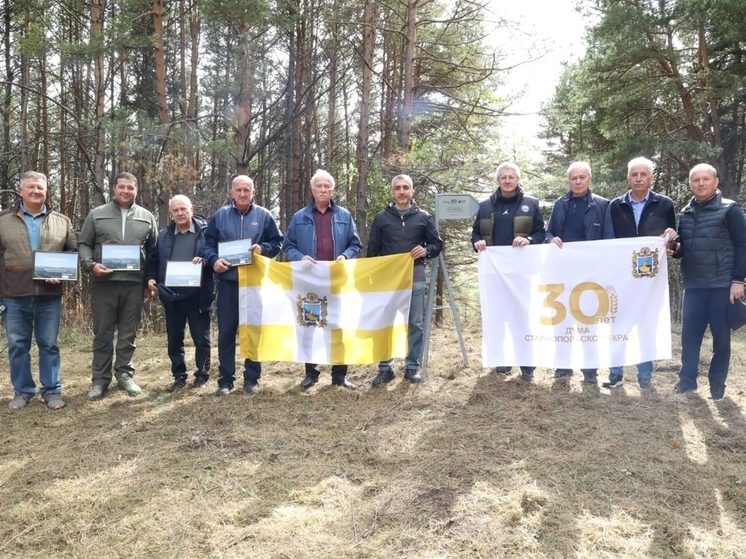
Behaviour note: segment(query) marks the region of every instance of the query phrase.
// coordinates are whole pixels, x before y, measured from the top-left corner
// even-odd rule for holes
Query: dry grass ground
[[[68,332],[62,342],[66,409],[50,413],[37,398],[22,412],[0,411],[0,557],[147,558],[241,557],[590,558],[609,557],[746,558],[746,332],[737,335],[727,396],[720,404],[707,400],[706,378],[696,396],[673,396],[675,362],[660,363],[652,392],[642,394],[632,381],[613,392],[581,386],[578,373],[567,383],[554,383],[550,371],[538,370],[535,385],[495,376],[479,366],[479,325],[468,325],[469,367],[463,366],[455,333],[447,329],[435,331],[429,383],[414,387],[398,380],[378,391],[364,384],[374,376],[373,367],[353,368],[349,377],[363,386],[356,393],[330,387],[328,373],[307,393],[300,392],[301,365],[266,365],[260,396],[248,397],[239,392],[218,400],[209,392],[166,393],[170,378],[163,336],[142,336],[136,353],[137,377],[145,393],[136,399],[115,390],[100,402],[88,402],[90,339]],[[6,357],[0,361],[3,394],[10,395]]]

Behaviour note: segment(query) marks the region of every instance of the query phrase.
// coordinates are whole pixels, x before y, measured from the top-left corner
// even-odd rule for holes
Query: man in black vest
[[[684,286],[682,327],[682,363],[675,392],[684,393],[696,390],[700,350],[705,330],[709,324],[713,340],[713,352],[709,367],[709,385],[712,399],[718,401],[723,399],[730,360],[730,331],[727,319],[728,305],[744,297],[744,279],[746,275],[746,219],[742,210],[736,202],[722,197],[718,188],[717,170],[711,165],[703,163],[692,168],[689,175],[689,183],[694,196],[680,214],[678,238],[674,229],[667,230],[666,235],[669,239],[669,252],[681,259],[681,269]]]
[[[505,162],[498,167],[496,177],[498,188],[488,199],[480,203],[479,211],[473,227],[471,242],[476,251],[485,250],[487,246],[512,246],[517,248],[533,244],[542,244],[545,238],[544,221],[537,198],[525,194],[520,184],[521,171],[515,163]],[[533,381],[533,374],[535,367],[521,366],[522,380]],[[496,367],[495,372],[502,375],[509,375],[512,367]]]

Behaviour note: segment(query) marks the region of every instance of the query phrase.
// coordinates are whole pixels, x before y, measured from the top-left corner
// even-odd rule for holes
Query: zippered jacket
[[[116,281],[127,281],[144,283],[145,269],[150,254],[156,247],[158,232],[156,220],[152,213],[143,207],[133,203],[127,212],[124,232],[122,236],[122,213],[120,207],[115,200],[94,208],[90,211],[81,229],[78,245],[82,269],[90,272],[94,265],[101,262],[101,245],[106,244],[131,244],[140,246],[140,270],[120,270],[101,277],[91,274],[91,281],[97,282]]]
[[[33,257],[27,227],[22,215],[20,204],[0,212],[0,297],[51,296],[60,296],[62,292],[62,285],[51,285],[42,280],[33,280]],[[77,244],[75,234],[70,219],[47,205],[47,211],[41,225],[39,251],[75,251]]]
[[[315,223],[313,215],[314,207],[314,201],[295,213],[288,226],[283,243],[283,251],[289,261],[298,261],[307,255],[317,259],[317,244]],[[346,209],[331,201],[329,209],[332,213],[332,234],[335,259],[342,255],[347,259],[357,258],[361,252],[362,246],[355,223],[350,212]]]

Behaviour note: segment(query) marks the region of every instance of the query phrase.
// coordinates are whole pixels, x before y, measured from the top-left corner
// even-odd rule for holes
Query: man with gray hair
[[[213,270],[205,264],[201,256],[205,247],[206,220],[200,216],[194,216],[192,202],[186,195],[177,194],[169,200],[169,210],[172,222],[159,232],[157,250],[153,251],[147,265],[146,282],[152,294],[158,294],[164,307],[169,356],[173,378],[169,391],[173,392],[186,388],[188,376],[185,361],[184,335],[187,322],[195,349],[195,359],[194,388],[203,388],[209,379],[211,346],[210,339],[211,309],[214,296]],[[186,262],[202,265],[199,285],[192,287],[170,287],[165,284],[168,262]]]
[[[684,286],[681,342],[682,352],[681,367],[675,393],[685,393],[696,390],[701,346],[705,330],[709,325],[712,336],[713,349],[709,367],[709,385],[711,398],[716,401],[723,400],[730,361],[730,328],[728,322],[728,307],[744,297],[744,281],[746,277],[746,219],[739,204],[723,197],[718,187],[719,181],[716,169],[711,165],[702,162],[690,169],[689,182],[693,197],[681,211],[678,234],[673,228],[666,231],[671,253],[681,260],[681,269]]]
[[[27,171],[21,175],[18,191],[21,199],[18,204],[0,213],[0,296],[6,309],[5,317],[10,375],[15,394],[8,405],[11,410],[21,410],[36,395],[36,385],[32,377],[30,348],[33,334],[38,348],[40,392],[48,408],[55,410],[66,405],[61,396],[60,371],[60,353],[57,341],[61,317],[62,289],[60,279],[33,279],[33,252],[38,251],[75,251],[76,241],[70,219],[52,208],[47,202],[47,177],[42,173]]]
[[[476,251],[483,251],[489,246],[512,246],[516,248],[543,243],[545,237],[543,216],[540,209],[539,200],[525,193],[520,183],[521,171],[515,163],[505,162],[498,167],[496,174],[497,190],[486,200],[480,203],[479,210],[473,226],[471,242]],[[522,379],[530,383],[534,380],[534,367],[521,366]],[[508,366],[496,367],[495,372],[502,375],[510,374],[512,367]]]
[[[219,374],[217,396],[226,396],[233,390],[236,370],[235,350],[239,321],[238,268],[219,255],[219,243],[243,239],[251,239],[250,252],[272,258],[279,252],[283,239],[275,220],[268,210],[254,203],[254,181],[246,175],[238,175],[232,181],[230,190],[231,202],[217,210],[209,222],[205,235],[206,242],[203,256],[209,267],[216,273],[217,289],[217,309]],[[258,382],[261,375],[261,363],[246,358],[244,362],[243,385],[244,393],[251,395],[259,392]]]
[[[609,204],[608,200],[591,192],[592,173],[589,163],[582,161],[577,161],[570,164],[567,171],[567,176],[570,190],[555,201],[547,227],[546,241],[552,243],[561,248],[565,242],[596,240],[603,238],[603,227],[606,210]],[[584,376],[584,383],[597,385],[597,369],[581,369]],[[566,378],[572,375],[572,369],[556,369],[554,378],[561,379]]]
[[[609,204],[604,221],[604,239],[650,236],[660,236],[668,229],[675,229],[676,223],[673,202],[670,198],[652,191],[651,187],[655,179],[655,164],[645,157],[638,157],[629,161],[627,174],[628,192],[612,200]],[[653,370],[653,361],[637,364],[638,382],[641,389],[650,389]],[[601,385],[606,388],[616,388],[623,384],[623,366],[610,367],[609,380]]]
[[[339,261],[358,257],[362,247],[353,218],[349,211],[335,203],[332,199],[335,186],[335,179],[326,170],[317,170],[310,180],[310,186],[312,201],[294,214],[288,226],[283,245],[283,250],[289,261],[305,261],[312,265],[319,261]],[[344,364],[336,364],[331,366],[332,384],[353,390],[358,387],[346,378],[348,366]],[[305,391],[317,382],[320,373],[315,363],[305,363],[305,376],[300,385]]]
[[[367,256],[372,257],[403,253],[409,253],[414,260],[412,292],[408,322],[408,351],[405,360],[404,380],[413,383],[418,383],[422,380],[419,371],[423,340],[425,280],[425,259],[437,257],[442,250],[443,244],[432,217],[414,202],[415,191],[411,177],[401,173],[392,179],[391,187],[393,202],[377,214],[372,223],[369,238]],[[377,387],[392,381],[396,377],[392,368],[393,358],[379,363],[377,376],[372,380],[372,386]]]

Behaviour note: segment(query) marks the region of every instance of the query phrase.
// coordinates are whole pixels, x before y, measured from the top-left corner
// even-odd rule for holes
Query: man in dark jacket
[[[168,391],[172,392],[185,388],[187,383],[184,341],[185,329],[187,322],[195,348],[195,372],[194,387],[199,388],[204,387],[209,379],[211,346],[210,337],[210,326],[211,308],[214,295],[213,273],[200,256],[204,250],[207,221],[203,218],[193,216],[192,202],[186,195],[176,195],[168,202],[172,222],[159,232],[157,250],[153,251],[148,262],[146,277],[147,285],[153,294],[158,293],[164,307],[168,345],[168,353],[174,380]],[[200,284],[193,287],[165,285],[168,261],[175,262],[190,262],[201,267]]]
[[[688,175],[693,197],[681,211],[678,238],[674,229],[666,230],[674,256],[681,258],[681,269],[684,287],[681,343],[682,347],[682,363],[675,392],[684,393],[696,390],[701,346],[705,330],[709,324],[713,341],[713,350],[709,368],[709,382],[711,398],[717,401],[724,397],[730,359],[730,330],[727,318],[729,305],[744,297],[744,279],[746,275],[746,217],[737,202],[723,198],[718,188],[717,170],[711,165],[702,163],[693,167]]]
[[[30,348],[33,334],[38,348],[39,379],[41,386],[40,393],[48,408],[55,410],[66,405],[61,396],[60,371],[60,353],[57,341],[61,317],[62,294],[61,279],[33,279],[33,251],[74,251],[76,246],[75,235],[69,218],[51,208],[47,203],[47,177],[42,173],[27,171],[21,175],[19,189],[21,200],[19,204],[0,213],[0,295],[6,308],[5,321],[10,375],[15,394],[8,404],[10,410],[21,410],[36,395],[36,385],[32,377]]]
[[[281,247],[283,237],[272,214],[265,208],[254,203],[254,184],[252,179],[245,175],[238,175],[232,180],[230,192],[231,202],[217,211],[210,220],[205,234],[206,242],[203,257],[216,274],[217,288],[217,307],[219,374],[217,396],[226,396],[232,391],[235,379],[235,350],[239,319],[238,269],[219,254],[219,246],[221,242],[251,239],[251,252],[271,258],[277,255]],[[261,363],[246,358],[244,362],[244,393],[251,395],[259,392],[258,382],[261,375]]]
[[[432,217],[420,208],[413,200],[415,193],[411,176],[401,174],[392,179],[392,193],[393,201],[387,208],[376,214],[371,226],[367,253],[369,257],[390,255],[409,252],[414,260],[413,279],[413,286],[408,323],[408,351],[405,360],[405,380],[415,384],[421,381],[419,370],[423,338],[425,280],[425,258],[435,258],[442,252],[443,244]],[[375,387],[389,382],[396,377],[392,367],[393,360],[379,362],[378,373],[371,383]]]
[[[542,244],[545,237],[543,216],[541,212],[538,199],[525,194],[520,184],[521,171],[515,163],[505,162],[498,167],[496,177],[498,188],[488,199],[480,203],[479,211],[473,226],[471,241],[475,250],[480,251],[484,250],[489,246],[512,246],[518,248],[532,244]],[[529,382],[533,381],[535,367],[521,366],[522,379]],[[495,372],[502,375],[510,374],[512,367],[496,367]]]
[[[572,162],[568,168],[567,174],[570,190],[555,202],[547,227],[546,241],[553,243],[561,249],[564,242],[570,242],[602,239],[604,219],[608,204],[608,200],[591,192],[592,172],[589,164],[584,161]],[[585,384],[597,384],[597,369],[582,369]],[[554,378],[566,378],[572,375],[572,369],[556,369]]]
[[[317,170],[310,180],[310,188],[313,200],[307,205],[295,213],[289,224],[283,243],[283,250],[290,261],[306,261],[313,265],[317,261],[339,261],[358,257],[362,247],[353,218],[349,211],[335,203],[332,199],[335,186],[335,179],[326,170]],[[353,390],[358,387],[346,378],[348,367],[343,364],[332,365],[332,384]],[[315,363],[305,363],[305,376],[300,385],[303,390],[308,389],[317,382],[320,373]]]
[[[675,229],[675,212],[672,200],[666,196],[653,192],[651,188],[655,178],[655,167],[653,162],[643,157],[637,157],[628,162],[627,182],[630,188],[628,192],[612,200],[609,204],[604,222],[604,239],[662,235],[668,228]],[[653,361],[637,364],[638,382],[641,389],[651,388],[651,379],[653,371]],[[623,384],[623,366],[610,367],[609,380],[601,385],[606,388],[616,388]]]

